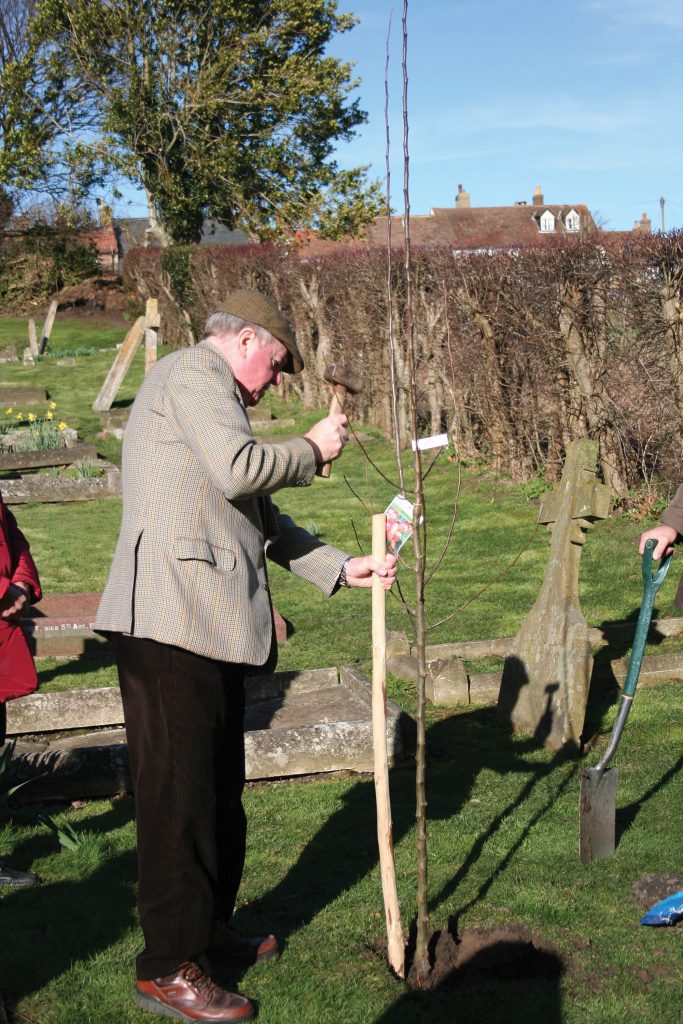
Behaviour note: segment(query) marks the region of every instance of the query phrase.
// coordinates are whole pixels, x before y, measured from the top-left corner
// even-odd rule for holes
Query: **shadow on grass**
[[[604,621],[599,625],[607,642],[595,655],[582,739],[585,744],[602,731],[602,724],[609,709],[619,700],[621,689],[612,669],[612,663],[626,657],[631,649],[640,607],[635,607],[625,619]],[[660,645],[667,637],[651,624],[646,641],[651,645]],[[656,607],[653,611],[653,620],[657,617]]]
[[[88,867],[78,865],[79,850],[60,853],[63,858],[73,858],[73,878],[45,883],[29,889],[9,891],[1,900],[3,947],[0,963],[0,986],[10,1018],[12,1007],[26,996],[41,989],[73,966],[76,961],[87,961],[117,942],[135,922],[133,889],[136,875],[135,855],[133,851],[107,856],[104,851],[99,864],[88,874]],[[128,799],[115,802],[107,812],[87,820],[87,832],[111,832],[128,824],[133,816],[133,800]],[[36,859],[55,852],[55,839],[48,832],[33,836],[18,845],[11,863],[17,867],[35,863]]]
[[[37,662],[39,687],[55,680],[59,680],[63,676],[89,676],[95,671],[103,669],[116,667],[114,652],[112,648],[108,645],[97,644],[96,651],[91,657],[83,656],[61,660],[49,667],[41,668],[40,661]]]
[[[496,877],[504,871],[527,836],[576,777],[579,765],[561,754],[542,764],[527,760],[525,755],[539,750],[533,740],[511,739],[497,723],[495,708],[487,707],[451,716],[431,726],[427,736],[430,765],[428,773],[429,820],[453,819],[470,799],[473,786],[482,770],[529,775],[515,796],[493,816],[485,832],[476,839],[467,858],[447,885],[430,901],[432,911],[446,912],[443,903],[456,897],[456,918],[484,897]],[[237,912],[236,925],[246,928],[272,928],[284,939],[302,928],[346,890],[352,888],[376,867],[375,803],[373,782],[358,782],[345,794],[343,807],[326,821],[282,881],[258,902]],[[407,994],[381,1018],[382,1023],[452,1020],[461,1004],[467,1007],[467,1019],[494,1022],[502,1019],[559,1023],[558,977],[559,966],[546,977],[525,983],[534,987],[534,1006],[540,1009],[537,1017],[525,999],[525,1013],[515,1018],[516,1006],[520,1004],[518,981],[502,978],[480,980],[475,970],[458,976],[457,984],[446,994],[440,990]],[[481,884],[476,895],[465,904],[457,906],[457,889],[478,861],[486,845],[509,815],[522,808],[534,794],[534,813],[526,814],[524,827]],[[394,769],[391,779],[394,840],[397,844],[414,825],[415,792],[413,770]],[[563,763],[569,766],[555,785],[549,785],[548,777]],[[485,988],[487,1009],[484,1013],[481,996]],[[540,802],[536,787],[544,781]]]

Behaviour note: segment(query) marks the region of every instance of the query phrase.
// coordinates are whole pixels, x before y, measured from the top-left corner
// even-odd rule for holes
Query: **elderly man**
[[[250,1000],[220,989],[210,977],[207,950],[218,946],[235,958],[254,963],[278,954],[275,936],[245,937],[228,926],[243,870],[246,824],[241,798],[244,781],[244,666],[274,667],[276,647],[265,555],[330,595],[341,586],[369,587],[375,573],[389,589],[396,575],[395,558],[388,555],[384,564],[321,543],[280,512],[269,497],[281,488],[311,485],[318,465],[338,457],[348,439],[344,414],[323,418],[303,437],[270,444],[255,441],[246,412],[283,373],[299,372],[304,365],[291,328],[280,311],[259,291],[239,290],[209,318],[201,344],[166,356],[147,376],[135,400],[125,433],[123,460],[124,499],[121,532],[95,627],[114,636],[136,803],[138,846],[138,906],[146,946],[137,959],[136,1001],[139,1007],[184,1020],[247,1021],[254,1015]]]

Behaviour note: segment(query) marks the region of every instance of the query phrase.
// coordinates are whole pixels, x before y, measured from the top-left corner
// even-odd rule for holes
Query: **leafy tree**
[[[165,242],[188,243],[198,241],[204,217],[210,216],[259,238],[272,237],[314,224],[330,236],[357,228],[377,213],[381,203],[376,186],[366,180],[364,168],[341,171],[332,156],[335,142],[350,139],[365,116],[349,93],[354,87],[349,64],[324,54],[332,34],[352,29],[354,17],[338,13],[334,0],[43,0],[28,27],[30,39],[26,53],[7,68],[2,85],[13,107],[15,168],[0,165],[0,183],[41,146],[37,136],[51,134],[61,148],[53,154],[85,192],[114,172],[142,185]]]

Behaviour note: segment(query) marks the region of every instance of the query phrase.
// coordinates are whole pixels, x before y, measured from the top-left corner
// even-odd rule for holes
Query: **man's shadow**
[[[487,826],[472,845],[469,854],[442,890],[430,899],[431,911],[447,913],[444,904],[450,901],[454,920],[485,896],[496,877],[507,868],[513,856],[530,831],[550,809],[559,795],[576,777],[578,766],[561,754],[544,763],[526,757],[539,749],[535,740],[512,737],[497,723],[495,707],[482,707],[450,715],[432,725],[427,732],[428,761],[427,794],[430,821],[455,818],[471,798],[473,788],[482,770],[527,775],[515,796],[491,816]],[[328,818],[280,882],[258,900],[239,910],[234,923],[245,930],[273,929],[284,941],[311,921],[340,895],[359,883],[378,863],[375,821],[375,801],[373,780],[358,780],[344,795],[342,808]],[[510,814],[521,812],[540,781],[544,781],[541,798],[535,793],[534,807],[517,837],[488,872],[475,897],[465,903],[457,901],[459,887]],[[413,768],[395,768],[391,775],[391,802],[394,844],[398,844],[413,826],[415,818],[415,781]],[[545,1022],[559,1024],[559,1003],[557,997],[557,970],[550,985],[553,995],[542,1000]],[[405,1015],[401,1000],[382,1021],[412,1020],[413,995],[407,997]],[[569,764],[555,788],[547,780],[559,764]],[[508,1001],[507,979],[501,978],[501,1007]],[[432,995],[416,994],[414,998],[439,1001],[443,997],[435,991]],[[498,1018],[478,1016],[471,1019],[496,1021]],[[477,991],[477,981],[466,990]],[[473,968],[469,978],[477,977]],[[524,1021],[535,1020],[527,1014]],[[473,1008],[478,997],[472,997]]]

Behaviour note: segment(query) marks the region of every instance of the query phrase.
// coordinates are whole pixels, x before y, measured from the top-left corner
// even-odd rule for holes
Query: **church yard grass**
[[[250,827],[247,865],[236,923],[247,930],[273,929],[285,943],[282,958],[244,973],[218,962],[216,978],[255,999],[261,1024],[499,1024],[581,1024],[588,1019],[604,1024],[629,1020],[679,1022],[683,928],[643,929],[631,888],[647,873],[682,873],[683,688],[674,682],[639,691],[616,759],[619,769],[616,855],[587,867],[578,863],[578,761],[559,758],[499,732],[491,706],[449,711],[430,706],[428,787],[431,923],[435,929],[454,923],[459,930],[509,924],[523,925],[554,947],[563,971],[514,978],[514,971],[472,972],[432,993],[412,993],[389,975],[379,946],[384,926],[376,846],[372,779],[354,776],[249,785],[245,798]],[[0,827],[0,856],[12,853],[11,865],[39,872],[43,886],[0,895],[4,935],[1,989],[13,1024],[124,1024],[143,1020],[133,1003],[133,957],[141,945],[134,913],[134,803],[129,796],[73,808],[49,807],[53,815],[62,813],[83,838],[77,851],[59,851],[55,840],[25,812]],[[536,509],[516,486],[473,466],[464,472],[458,519],[449,554],[427,592],[430,622],[466,604],[453,619],[429,635],[431,643],[513,635],[539,592],[549,545],[545,528],[535,529]],[[118,531],[121,501],[110,497],[89,503],[15,507],[49,593],[100,590],[104,584]],[[355,664],[368,671],[370,651],[370,594],[343,592],[330,599],[273,565],[269,572],[275,604],[292,628],[279,660],[283,669]],[[279,494],[281,508],[329,542],[353,552],[369,545],[369,513],[386,507],[395,490],[373,474],[355,443],[333,467],[331,480]],[[641,600],[640,561],[634,542],[646,524],[616,516],[589,531],[581,565],[581,605],[591,627],[635,616]],[[79,357],[68,367],[43,359],[34,368],[10,363],[0,368],[2,382],[45,386],[69,424],[111,461],[120,461],[120,442],[96,440],[100,419],[90,408],[113,359],[111,351]],[[408,765],[392,771],[392,790],[398,884],[405,926],[410,925],[414,899],[414,778]],[[115,684],[112,658],[39,662],[44,690]],[[430,557],[435,558],[447,533],[455,469],[442,455],[427,481]],[[604,689],[591,700],[591,713],[603,734],[612,727],[617,691]],[[370,439],[366,449],[391,479],[394,475],[391,447],[382,439]],[[655,616],[671,615],[679,560],[657,599]],[[295,417],[300,432],[317,417],[267,397],[276,417]],[[389,695],[412,712],[415,687],[393,678]],[[117,399],[130,401],[143,374],[139,353]],[[408,629],[398,599],[389,599],[389,629]],[[475,596],[525,548],[513,568],[480,596]],[[667,640],[647,653],[675,650],[680,641]],[[411,594],[410,574],[405,566],[399,574]],[[370,507],[364,511],[343,477]],[[479,672],[500,662],[470,663]]]

